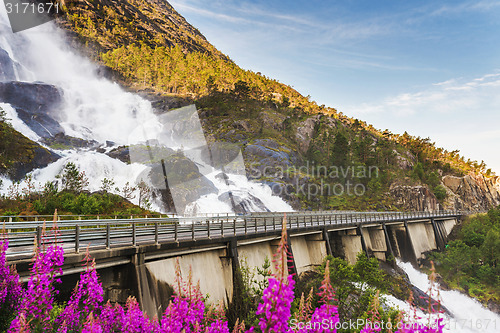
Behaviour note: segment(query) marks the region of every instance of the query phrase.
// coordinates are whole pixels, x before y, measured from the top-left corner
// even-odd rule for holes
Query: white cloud
[[[356,106],[345,107],[340,109],[349,115],[360,118],[369,122],[380,128],[388,128],[397,133],[407,131],[411,134],[426,137],[431,137],[438,145],[450,150],[459,149],[465,157],[480,161],[483,160],[498,173],[500,173],[500,131],[497,126],[500,122],[500,73],[497,72],[470,79],[459,78],[433,84],[429,87],[420,91],[409,92],[386,98],[378,103],[367,103]]]
[[[493,73],[467,81],[463,79],[452,79],[434,84],[426,90],[416,92],[400,94],[396,96],[389,97],[380,103],[374,104],[364,104],[354,107],[349,107],[349,112],[359,115],[374,113],[385,113],[400,116],[409,115],[419,113],[455,113],[455,114],[472,112],[481,113],[486,110],[500,112],[500,73]]]

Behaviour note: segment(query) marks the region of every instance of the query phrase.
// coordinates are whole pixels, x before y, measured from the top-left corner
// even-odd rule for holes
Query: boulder
[[[269,210],[260,199],[254,196],[249,194],[245,194],[244,196],[239,193],[231,192],[226,192],[218,196],[218,199],[233,208],[236,214],[244,214],[249,213],[255,211],[262,211],[269,212]]]
[[[130,162],[130,151],[129,147],[125,146],[121,146],[111,150],[111,151],[106,154],[110,157],[117,159],[125,163],[129,164]]]

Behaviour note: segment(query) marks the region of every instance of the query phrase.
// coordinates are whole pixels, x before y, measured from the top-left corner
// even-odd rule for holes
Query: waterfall
[[[496,332],[500,332],[500,316],[490,311],[477,301],[460,292],[452,290],[448,291],[444,290],[439,290],[439,295],[432,295],[434,299],[439,298],[442,305],[450,311],[452,317],[444,314],[440,315],[445,319],[445,327],[444,332],[473,333],[478,333],[482,332],[487,333]],[[398,266],[402,268],[408,276],[411,283],[421,290],[425,291],[429,290],[430,282],[427,275],[417,270],[409,263],[402,262],[398,261]],[[399,306],[403,310],[410,311],[409,307],[402,302],[391,297],[388,297],[389,303]],[[426,315],[419,311],[416,315],[426,318]]]
[[[53,99],[40,95],[47,105],[46,112],[35,119],[21,107],[14,107],[13,102],[0,101],[0,106],[6,113],[14,129],[31,139],[50,149],[46,141],[58,133],[66,137],[77,138],[88,144],[83,147],[61,150],[51,149],[62,157],[58,161],[32,172],[35,183],[42,184],[53,179],[69,161],[74,163],[89,177],[89,191],[98,191],[103,178],[114,179],[116,187],[123,188],[127,182],[133,184],[144,179],[151,187],[161,186],[151,179],[152,162],[131,159],[132,163],[128,164],[107,155],[110,151],[121,146],[128,146],[149,145],[148,140],[170,137],[176,125],[162,120],[163,115],[157,115],[150,102],[135,94],[124,91],[119,85],[98,75],[98,67],[86,58],[78,54],[67,45],[64,34],[51,22],[13,35],[3,3],[0,7],[0,83],[13,91],[28,88],[38,92],[43,89],[53,94]],[[192,194],[188,202],[183,202],[180,214],[184,212],[192,214],[234,212],[235,206],[228,204],[227,193],[232,198],[237,197],[242,211],[291,211],[291,207],[278,197],[273,195],[271,189],[264,185],[250,182],[243,171],[235,174],[228,173],[223,177],[227,181],[220,181],[221,170],[215,169],[206,171],[206,164],[194,159],[192,162],[200,168],[201,181],[210,193],[203,192]],[[184,144],[163,147],[190,159],[189,148]],[[168,209],[158,198],[153,204],[154,209],[164,212]],[[4,195],[12,181],[4,177],[1,191]],[[185,192],[179,192],[179,196],[186,200]],[[133,202],[138,204],[138,194]],[[18,103],[30,104],[26,100]],[[13,80],[20,84],[12,84]],[[28,94],[26,99],[33,97]]]

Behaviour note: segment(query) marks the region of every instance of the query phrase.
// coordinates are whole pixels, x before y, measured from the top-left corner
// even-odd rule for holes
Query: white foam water
[[[472,333],[487,333],[500,332],[500,316],[490,311],[477,301],[470,297],[457,291],[450,291],[440,290],[438,295],[432,295],[434,298],[439,297],[443,306],[449,310],[453,317],[442,315],[445,319],[445,332]],[[424,291],[429,290],[430,282],[427,275],[417,270],[409,263],[402,262],[398,261],[398,266],[402,268],[408,276],[412,284]],[[419,311],[418,315],[425,318],[424,314]]]

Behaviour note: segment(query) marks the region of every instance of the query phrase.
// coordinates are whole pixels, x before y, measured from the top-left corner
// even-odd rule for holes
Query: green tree
[[[247,82],[246,82],[242,80],[238,80],[234,85],[234,90],[233,90],[236,95],[241,98],[247,98],[249,95],[251,90]]]
[[[75,164],[69,161],[64,167],[61,173],[57,177],[61,179],[63,189],[68,191],[75,192],[80,192],[84,190],[88,185],[88,179],[86,176],[84,171],[81,172]]]
[[[433,191],[437,199],[441,201],[442,200],[443,200],[447,197],[447,193],[446,188],[441,185],[437,185],[434,189]]]
[[[349,159],[349,155],[350,149],[349,142],[346,136],[341,132],[337,132],[335,136],[335,141],[332,150],[331,156],[331,160],[333,165],[339,167],[345,167]]]

